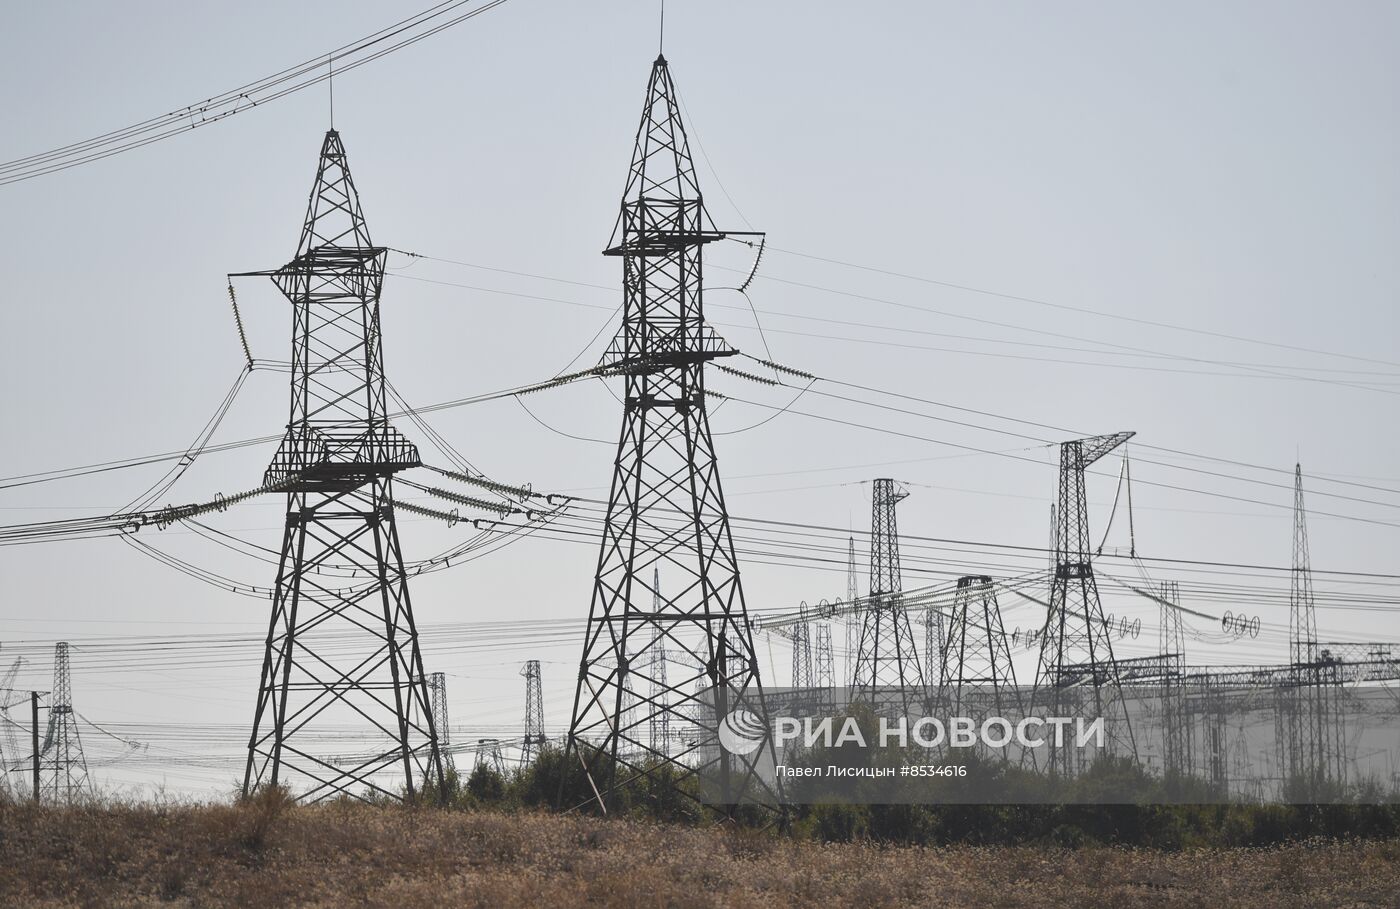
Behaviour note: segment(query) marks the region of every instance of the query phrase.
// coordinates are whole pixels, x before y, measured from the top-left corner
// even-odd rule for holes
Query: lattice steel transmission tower
[[[660,627],[652,627],[652,645],[650,649],[653,665],[651,693],[654,699],[659,700],[664,699],[667,686],[667,663],[668,657],[665,639]],[[651,751],[660,754],[668,754],[670,746],[670,714],[666,711],[657,711],[652,713],[649,732]],[[653,569],[653,612],[660,613],[664,605],[660,595],[659,570]]]
[[[57,642],[54,654],[53,691],[47,726],[40,752],[41,790],[48,801],[69,803],[92,792],[73,703],[68,642]]]
[[[1021,694],[1017,687],[1008,638],[1005,632],[992,580],[989,576],[977,575],[958,578],[948,629],[945,649],[941,658],[938,685],[940,704],[949,710],[949,716],[1020,716],[1023,706]],[[964,686],[971,686],[965,697]]]
[[[1184,685],[1185,659],[1185,637],[1178,582],[1173,581],[1162,582],[1159,600],[1159,653],[1165,669],[1160,688],[1163,737],[1163,772],[1169,787],[1189,776],[1192,753],[1191,738],[1192,725],[1186,709],[1186,693]]]
[[[1061,443],[1055,538],[1056,550],[1049,611],[1041,640],[1032,708],[1045,716],[1078,716],[1104,719],[1108,751],[1136,759],[1136,747],[1112,647],[1093,570],[1085,484],[1086,470],[1135,434],[1127,432]],[[1074,748],[1047,748],[1049,772],[1069,774],[1076,772]]]
[[[759,763],[776,758],[770,732],[748,755],[735,755],[717,745],[718,718],[740,709],[752,713],[760,730],[770,729],[707,413],[704,367],[710,360],[738,353],[706,326],[703,308],[703,246],[724,238],[705,211],[666,59],[659,56],[653,65],[620,213],[607,254],[622,259],[624,298],[622,327],[605,360],[626,368],[623,416],[567,746],[566,765],[580,761],[604,809],[618,786],[640,776],[672,771],[682,783],[700,773],[717,787],[715,801],[779,805],[778,789],[758,774]],[[669,754],[652,750],[649,732],[658,713],[679,721],[701,717],[695,743]],[[668,569],[668,592],[651,590],[647,581],[659,565]],[[668,653],[665,684],[650,649],[663,640]],[[695,685],[702,681],[713,709],[696,713]],[[641,700],[624,718],[624,696],[629,687]]]
[[[1295,476],[1293,522],[1293,546],[1290,582],[1289,616],[1290,622],[1290,660],[1296,664],[1311,663],[1316,657],[1318,638],[1315,601],[1313,591],[1301,465],[1295,463]]]
[[[534,760],[547,741],[544,731],[541,666],[540,660],[529,660],[522,666],[520,673],[526,680],[524,728],[524,738],[522,748],[522,765],[527,766]]]
[[[811,621],[807,618],[805,604],[802,608],[802,619],[793,625],[791,631],[792,655],[792,687],[810,689],[814,683],[814,672],[811,633]]]
[[[243,786],[245,795],[268,785],[285,785],[306,802],[335,797],[411,799],[420,780],[441,792],[443,770],[395,519],[393,476],[420,463],[417,448],[390,425],[386,405],[379,302],[387,250],[372,244],[339,134],[333,129],[326,134],[296,256],[280,269],[264,272],[291,302],[293,315],[291,406],[287,431],[265,476],[266,487],[287,492],[286,524]],[[335,724],[356,723],[363,728],[363,752],[341,756],[325,733]],[[322,570],[336,566],[335,577]]]
[[[873,481],[870,574],[870,595],[862,620],[852,697],[872,703],[897,702],[906,714],[913,705],[926,700],[925,682],[908,614],[901,600],[902,590],[896,505],[909,494],[892,479],[881,478]]]
[[[1339,687],[1336,663],[1321,652],[1318,643],[1316,608],[1313,590],[1301,468],[1295,464],[1292,565],[1290,575],[1290,641],[1291,673],[1277,693],[1285,747],[1281,762],[1289,798],[1304,800],[1324,800],[1328,788],[1343,781],[1345,774],[1343,718],[1338,701]]]
[[[834,665],[834,658],[832,646],[832,628],[830,622],[820,621],[815,624],[813,640],[813,684],[824,692],[829,699],[833,694],[835,684]]]
[[[848,557],[846,603],[849,608],[845,616],[844,624],[845,632],[845,671],[844,684],[849,687],[854,687],[861,628],[863,624],[863,613],[855,607],[859,596],[855,543],[853,535],[848,538]]]
[[[445,771],[449,773],[455,773],[455,762],[451,749],[450,733],[445,672],[432,672],[429,678],[429,690],[433,726],[437,736],[439,750],[441,754]]]

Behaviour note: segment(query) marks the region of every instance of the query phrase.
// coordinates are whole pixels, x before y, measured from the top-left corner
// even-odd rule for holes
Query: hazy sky
[[[1135,429],[1138,443],[1238,461],[1237,466],[1133,447],[1134,533],[1141,554],[1279,567],[1291,557],[1289,474],[1301,456],[1312,516],[1312,563],[1324,569],[1395,574],[1400,528],[1399,395],[1400,85],[1400,10],[1390,3],[672,3],[665,40],[711,212],[719,227],[768,230],[771,244],[751,291],[774,358],[825,377],[1093,435]],[[618,262],[603,258],[657,41],[657,2],[512,3],[335,80],[335,114],[375,242],[487,268],[394,258],[382,301],[386,371],[411,404],[423,405],[544,379],[575,358],[620,300]],[[0,189],[6,323],[0,337],[6,476],[184,448],[216,406],[243,363],[224,287],[226,272],[278,266],[293,255],[329,109],[320,87],[123,156]],[[114,759],[118,746],[84,731],[102,781],[118,786],[163,779],[173,791],[228,789],[237,764],[177,765],[168,748],[202,754],[177,724],[210,724],[207,746],[235,759],[251,715],[261,650],[243,645],[166,653],[136,643],[188,634],[261,635],[269,604],[198,583],[114,539],[1,549],[0,665],[29,656],[18,685],[47,688],[52,641],[73,640],[76,709],[96,723],[152,744],[147,758]],[[908,535],[1044,546],[1056,475],[1047,442],[1073,436],[821,383],[815,389],[902,409],[904,413],[809,394],[776,420],[772,410],[732,402],[712,419],[733,514],[864,529],[871,476],[893,476],[912,484],[899,524]],[[163,113],[332,49],[419,9],[419,3],[186,4],[26,4],[0,33],[0,160],[14,159]],[[476,467],[502,480],[602,497],[621,407],[598,382],[526,399],[537,420],[511,400],[445,411],[429,419]],[[587,545],[532,539],[413,585],[420,626],[585,616],[596,553]],[[426,668],[447,672],[456,738],[516,734],[523,707],[519,662],[544,659],[548,724],[565,724],[580,641],[574,630],[540,643],[485,643],[472,631],[424,637]],[[4,523],[104,513],[130,501],[161,473],[148,468],[0,492]],[[1394,602],[1400,583],[1318,576],[1323,637],[1400,640],[1392,613],[1357,609],[1362,595]],[[769,610],[845,593],[841,553],[828,565],[746,567],[749,606]],[[749,249],[724,243],[709,257],[709,316],[732,343],[761,356],[765,346],[735,285],[752,263]],[[184,503],[257,486],[272,446],[204,456],[167,498]],[[215,442],[278,434],[286,420],[286,375],[268,372],[251,377]],[[255,356],[287,358],[290,308],[270,284],[245,279],[237,287]],[[176,528],[149,542],[242,582],[269,586],[274,569]],[[954,554],[927,546],[905,552],[906,588],[980,568],[1028,567],[1002,554]],[[283,505],[271,497],[209,520],[221,530],[275,549]],[[1283,659],[1278,634],[1244,645],[1214,642],[1204,621],[1193,662]],[[463,534],[405,514],[399,521],[410,557],[427,557]],[[1120,648],[1130,656],[1155,650],[1156,608],[1114,592],[1106,609],[1144,618],[1144,637]],[[1096,536],[1107,518],[1119,461],[1110,458],[1089,488]],[[780,407],[792,394],[716,376],[718,391]],[[1275,630],[1287,625],[1286,601],[1274,596],[1245,606]],[[1039,624],[1036,607],[1003,601],[1008,627]],[[1284,574],[1213,578],[1286,591]],[[1022,432],[1031,440],[926,419],[918,413]],[[821,262],[801,253],[934,280],[928,283]],[[758,640],[783,677],[784,642]],[[1108,545],[1129,544],[1121,511]],[[1188,565],[1152,577],[1204,578]],[[940,441],[1018,455],[972,455]],[[612,328],[578,362],[595,363]]]

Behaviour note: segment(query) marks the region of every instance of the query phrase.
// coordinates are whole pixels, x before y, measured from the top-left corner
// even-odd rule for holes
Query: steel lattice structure
[[[1067,441],[1061,444],[1055,539],[1055,567],[1052,580],[1050,607],[1041,640],[1032,705],[1039,715],[1101,717],[1105,720],[1108,750],[1136,759],[1136,748],[1111,643],[1111,629],[1106,627],[1092,562],[1085,484],[1086,469],[1133,436],[1132,432]],[[1073,773],[1074,748],[1048,748],[1050,773]]]
[[[814,671],[811,632],[811,622],[806,615],[805,603],[801,608],[802,618],[791,627],[792,659],[792,688],[811,688],[814,684]]]
[[[1325,659],[1319,646],[1301,468],[1295,463],[1292,564],[1290,574],[1290,643],[1291,671],[1277,692],[1280,739],[1283,745],[1279,758],[1285,781],[1295,798],[1321,799],[1328,787],[1340,784],[1345,778],[1345,740],[1342,714],[1338,704],[1339,684],[1333,659]]]
[[[417,448],[389,424],[386,407],[379,306],[387,249],[372,244],[338,132],[326,133],[296,258],[267,274],[293,305],[291,405],[287,432],[265,476],[266,484],[287,491],[286,525],[243,785],[245,795],[263,786],[283,785],[308,802],[339,796],[413,798],[417,783],[442,790],[443,770],[395,520],[393,476],[420,463]],[[342,756],[319,730],[337,721],[363,724],[363,753]],[[332,565],[365,580],[347,587],[320,570]],[[354,632],[355,646],[345,646],[345,631]]]
[[[451,750],[450,730],[446,686],[446,675],[442,672],[432,672],[429,678],[430,703],[434,730],[437,736],[438,746],[441,753],[445,771],[450,774],[456,774],[455,762]]]
[[[1186,696],[1183,679],[1185,662],[1185,636],[1178,581],[1162,582],[1159,605],[1159,654],[1172,668],[1161,680],[1161,711],[1163,735],[1163,770],[1168,786],[1174,786],[1189,774],[1191,767],[1191,735],[1192,725],[1186,711]]]
[[[667,685],[666,679],[667,673],[666,665],[668,658],[664,637],[659,626],[652,629],[653,640],[651,652],[654,668],[652,675],[652,696],[658,698],[662,697]],[[665,711],[656,711],[651,715],[650,746],[653,752],[664,754],[669,753],[670,744],[670,714]],[[660,583],[659,570],[653,569],[653,612],[660,612],[664,605],[660,592]]]
[[[829,699],[833,696],[835,683],[834,662],[832,647],[832,627],[829,621],[820,621],[815,623],[813,639],[813,684],[824,692]]]
[[[519,674],[526,679],[524,724],[525,728],[521,759],[523,765],[528,766],[538,754],[547,741],[544,731],[541,665],[539,660],[529,660],[522,667]]]
[[[862,615],[856,609],[850,609],[844,618],[845,638],[845,673],[844,684],[854,688]],[[848,537],[848,557],[846,603],[853,607],[859,597],[856,554],[854,536]]]
[[[944,649],[941,656],[938,686],[940,705],[946,708],[949,716],[1020,715],[1023,707],[1020,691],[1017,687],[1008,638],[1005,632],[992,580],[989,576],[977,575],[958,578]],[[974,686],[968,698],[964,698],[963,686]]]
[[[55,646],[54,656],[53,691],[46,730],[40,752],[41,791],[44,798],[55,803],[69,803],[91,793],[91,786],[73,705],[68,642],[58,642]]]
[[[608,352],[607,362],[625,367],[624,411],[566,749],[566,763],[580,762],[604,811],[618,786],[666,767],[682,782],[701,772],[717,783],[720,803],[743,800],[777,807],[779,792],[756,772],[760,761],[775,759],[770,733],[750,755],[736,756],[717,746],[718,718],[739,707],[756,715],[764,730],[770,729],[707,412],[704,365],[711,360],[737,353],[707,327],[703,309],[702,249],[723,237],[705,211],[666,59],[658,56],[652,69],[619,216],[607,254],[622,259],[624,298],[622,329]],[[678,723],[698,722],[697,736],[684,747],[661,753],[651,747],[650,730],[658,714]],[[667,569],[668,590],[652,590],[653,568]],[[651,649],[664,646],[668,659],[656,661]],[[638,698],[634,709],[625,711],[627,692]]]
[[[853,684],[853,697],[875,703],[890,689],[898,689],[898,699],[907,712],[910,691],[924,692],[925,682],[908,614],[901,602],[902,584],[896,511],[896,505],[909,494],[892,479],[882,478],[873,481],[870,571],[870,594],[863,614]]]

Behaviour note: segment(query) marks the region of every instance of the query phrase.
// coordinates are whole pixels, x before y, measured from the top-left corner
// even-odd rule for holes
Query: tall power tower
[[[1328,787],[1340,782],[1345,776],[1345,746],[1336,667],[1318,647],[1316,608],[1313,590],[1301,468],[1295,464],[1293,543],[1290,594],[1290,675],[1277,692],[1285,745],[1282,762],[1288,798],[1316,801],[1326,798]]]
[[[265,486],[287,493],[286,523],[243,786],[245,794],[267,785],[285,785],[306,802],[336,797],[411,799],[420,780],[439,785],[443,771],[395,520],[393,476],[420,463],[417,448],[390,425],[386,406],[379,302],[387,250],[372,244],[339,134],[332,128],[325,137],[296,256],[280,269],[264,272],[292,303],[291,402],[287,431],[265,476]],[[324,733],[334,722],[363,728],[363,752],[340,756]],[[332,564],[340,570],[338,580],[321,571]],[[347,585],[343,573],[366,580]]]
[[[1311,663],[1316,657],[1318,636],[1315,601],[1313,591],[1301,465],[1295,463],[1295,475],[1293,521],[1293,546],[1290,579],[1289,617],[1290,621],[1290,661],[1296,664]]]
[[[439,750],[442,756],[445,771],[455,773],[455,763],[451,750],[450,731],[445,672],[433,672],[429,678],[429,690],[433,726],[437,736]]]
[[[833,696],[835,683],[834,660],[832,645],[832,627],[829,621],[820,621],[815,624],[813,638],[813,684],[822,691],[829,701]]]
[[[706,325],[703,308],[702,249],[727,235],[716,230],[704,207],[666,59],[659,56],[653,65],[617,224],[605,255],[621,258],[624,295],[622,327],[606,359],[626,367],[623,417],[567,745],[566,765],[580,761],[604,809],[618,786],[641,775],[672,772],[683,781],[698,773],[717,787],[714,801],[779,805],[777,784],[765,782],[756,769],[775,755],[707,412],[705,364],[738,353]],[[693,714],[696,681],[704,681],[710,708],[693,746],[666,755],[652,750],[648,734],[657,713],[679,720]],[[719,722],[733,711],[748,711],[762,737],[752,752],[741,756],[717,745]],[[657,695],[658,664],[647,650],[664,640],[668,655],[668,680]],[[651,568],[667,567],[668,588],[655,608]],[[623,699],[629,687],[640,700],[624,720]]]
[[[53,692],[46,731],[40,751],[41,789],[49,801],[70,803],[78,798],[92,793],[73,703],[68,642],[59,642],[55,645]]]
[[[811,689],[814,684],[814,670],[811,631],[812,621],[806,616],[806,609],[804,604],[801,619],[792,626],[792,686],[796,688]]]
[[[1021,715],[1023,705],[1012,663],[1008,636],[1005,632],[991,577],[978,575],[958,578],[946,639],[946,646],[940,660],[939,697],[951,716],[980,716],[979,710],[993,716]]]
[[[1172,581],[1162,582],[1159,600],[1159,654],[1165,667],[1161,685],[1161,711],[1163,735],[1163,765],[1164,775],[1169,786],[1174,786],[1190,773],[1191,737],[1192,724],[1187,713],[1187,701],[1184,681],[1185,665],[1185,637],[1178,582]]]
[[[1085,484],[1086,470],[1135,434],[1127,432],[1061,443],[1055,535],[1055,560],[1049,609],[1041,641],[1032,706],[1046,716],[1083,716],[1086,720],[1104,718],[1109,750],[1124,756],[1136,756],[1136,748],[1121,684],[1093,570]],[[1048,748],[1048,771],[1067,774],[1075,772],[1074,747]]]
[[[892,479],[882,478],[873,481],[870,571],[870,595],[862,617],[862,626],[858,644],[853,697],[867,699],[871,704],[883,699],[882,689],[898,688],[897,700],[908,709],[910,691],[923,692],[925,683],[908,614],[901,601],[902,587],[896,505],[909,494]]]
[[[854,687],[861,628],[863,624],[863,613],[854,607],[859,597],[855,543],[853,535],[848,538],[848,557],[846,599],[847,610],[844,623],[845,633],[845,676],[843,682],[848,687]]]
[[[651,691],[654,699],[659,700],[664,699],[667,686],[667,671],[666,666],[668,658],[664,635],[659,627],[653,627],[650,654],[653,666]],[[666,711],[654,711],[651,717],[651,727],[649,731],[651,751],[660,754],[669,754],[670,740],[670,714]],[[660,613],[664,606],[660,593],[659,570],[653,569],[653,613]]]
[[[527,766],[532,762],[546,743],[543,720],[541,664],[539,660],[528,660],[519,672],[526,680],[524,729],[524,739],[522,749],[522,765]]]

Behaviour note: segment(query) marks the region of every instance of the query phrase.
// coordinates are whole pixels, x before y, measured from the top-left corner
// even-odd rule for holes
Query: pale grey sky
[[[774,358],[826,377],[1092,434],[1135,429],[1138,443],[1272,467],[1398,490],[1400,175],[1398,8],[1389,3],[672,3],[664,47],[684,103],[709,207],[719,226],[768,230],[771,244],[752,291]],[[6,252],[3,408],[11,436],[0,469],[5,476],[184,448],[241,367],[223,274],[281,264],[293,253],[327,118],[326,92],[316,88],[167,142],[0,190],[0,240]],[[335,113],[375,242],[444,259],[616,288],[618,264],[599,255],[613,221],[657,37],[656,2],[512,3],[336,80]],[[94,636],[260,635],[269,606],[176,574],[116,540],[1,548],[0,665],[33,652],[19,684],[47,687],[49,641],[73,640],[77,710],[152,745],[149,758],[120,760],[93,734],[98,779],[115,786],[164,779],[174,791],[226,789],[233,771],[175,763],[161,747],[203,753],[174,724],[210,723],[208,748],[235,757],[252,711],[259,648],[196,651],[100,650]],[[189,4],[40,4],[13,11],[0,38],[0,159],[10,160],[165,112],[334,48],[419,9],[416,3]],[[868,525],[868,478],[891,475],[914,484],[899,519],[906,534],[1043,546],[1055,478],[1050,452],[1038,443],[809,395],[789,415],[718,440],[734,514],[859,529]],[[418,406],[543,379],[559,371],[603,323],[621,292],[397,257],[382,300],[388,376]],[[1277,566],[1290,558],[1289,476],[1205,461],[1194,466],[1280,485],[1257,485],[1154,465],[1181,457],[1132,448],[1137,549],[1152,556]],[[530,410],[559,432],[609,441],[577,442],[544,428],[510,400],[443,412],[430,421],[479,468],[500,479],[601,496],[621,412],[597,383],[528,398]],[[586,545],[531,540],[414,584],[420,625],[585,616],[595,553]],[[514,734],[523,710],[519,662],[544,659],[548,723],[565,723],[579,639],[569,630],[544,643],[486,646],[466,632],[425,637],[427,669],[446,671],[458,739]],[[1310,521],[1315,567],[1395,574],[1400,494],[1308,480]],[[4,523],[93,514],[124,504],[157,478],[150,468],[0,492]],[[1362,586],[1319,575],[1323,637],[1400,639],[1391,612],[1356,610],[1361,594],[1395,601],[1395,580]],[[843,567],[749,565],[744,574],[751,608],[772,609],[844,594]],[[271,448],[205,456],[167,498],[182,503],[256,486]],[[215,441],[277,434],[285,420],[285,375],[256,373]],[[268,285],[244,280],[238,289],[255,356],[286,358],[288,304]],[[150,542],[246,583],[271,584],[273,568],[176,529]],[[905,549],[907,588],[982,565],[995,575],[1016,560]],[[278,546],[281,504],[269,498],[210,521],[262,546]],[[708,315],[746,352],[764,351],[742,297],[713,290]],[[1283,659],[1277,636],[1246,645],[1200,642],[1198,662]],[[825,391],[1058,440],[1067,436],[826,385]],[[404,515],[409,556],[437,553],[461,533]],[[1345,355],[1325,356],[1054,308],[1014,297]],[[711,289],[741,281],[750,253],[732,244],[710,257]],[[1155,610],[1114,593],[1108,610],[1145,618],[1130,655],[1155,648]],[[712,418],[717,434],[743,430],[772,411],[730,403]],[[795,252],[1011,295],[988,295],[824,263]],[[789,396],[716,377],[718,390],[780,406]],[[1097,534],[1114,495],[1111,476],[1090,486]],[[959,452],[926,439],[1018,453],[1037,463]],[[1288,620],[1277,596],[1247,608],[1275,627]],[[1007,626],[1037,624],[1032,607],[1004,602]],[[1283,575],[1213,578],[1285,590]],[[872,424],[906,436],[861,431],[801,414]],[[1187,566],[1154,578],[1202,579]],[[779,682],[789,658],[774,639]]]

